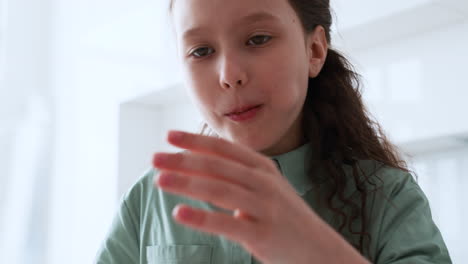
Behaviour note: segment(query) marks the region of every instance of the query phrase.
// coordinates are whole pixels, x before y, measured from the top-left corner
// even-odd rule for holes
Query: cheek
[[[216,113],[221,110],[216,108],[219,108],[217,98],[219,98],[212,86],[207,88],[205,81],[198,78],[196,80],[192,79],[188,84],[190,96],[193,104],[197,107],[205,122],[207,122],[210,127],[215,129],[220,126],[220,117]]]
[[[297,67],[283,67],[270,71],[275,72],[274,76],[270,73],[266,74],[269,83],[263,87],[269,87],[263,92],[268,95],[275,105],[283,110],[289,110],[296,104],[300,103],[305,98],[307,91],[308,76],[307,71],[303,71],[303,67],[299,67],[296,62]],[[283,61],[283,65],[287,62]],[[295,65],[291,63],[287,65]]]
[[[269,58],[263,59],[264,63],[257,64],[257,69],[263,69],[256,73],[263,79],[263,85],[259,85],[265,90],[261,91],[278,103],[276,104],[288,105],[296,101],[305,96],[307,88],[308,78],[308,71],[307,56],[301,47],[301,46],[294,43],[283,43],[280,47],[267,56]]]
[[[213,97],[213,93],[208,93],[208,89],[204,89],[201,87],[193,87],[192,85],[191,90],[193,103],[196,105],[200,112],[206,120],[211,119],[212,119],[213,112],[215,108],[215,104],[214,106],[215,101]]]
[[[215,96],[213,89],[211,84],[212,80],[210,80],[205,76],[213,76],[209,73],[198,72],[200,71],[191,70],[193,71],[187,71],[186,80],[187,80],[186,84],[190,93],[192,98],[195,102],[200,108],[209,108],[212,104],[214,100]]]

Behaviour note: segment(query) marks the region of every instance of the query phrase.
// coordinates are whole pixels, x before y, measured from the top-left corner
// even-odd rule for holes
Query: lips
[[[230,116],[228,115],[239,114],[245,112],[257,107],[262,106],[258,104],[259,105],[253,105],[245,106],[234,108],[234,109],[230,111],[226,114],[224,115]]]

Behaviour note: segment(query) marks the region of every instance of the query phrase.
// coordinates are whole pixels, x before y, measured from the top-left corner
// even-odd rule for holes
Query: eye
[[[202,47],[193,51],[191,54],[192,55],[197,58],[200,58],[205,57],[209,55],[213,52],[213,49],[208,47]]]
[[[251,44],[255,45],[255,46],[264,44],[269,41],[272,37],[271,36],[263,35],[256,35],[248,40],[247,44]]]

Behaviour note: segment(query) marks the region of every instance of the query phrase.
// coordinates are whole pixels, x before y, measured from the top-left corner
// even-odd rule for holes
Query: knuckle
[[[183,163],[185,159],[187,154],[183,152],[179,152],[174,154],[173,155],[173,162],[176,164],[181,164]]]
[[[278,170],[278,168],[276,162],[273,160],[268,158],[267,161],[267,165],[268,163],[267,167],[269,170],[270,171],[274,171]]]
[[[232,188],[227,186],[226,184],[218,184],[220,185],[212,184],[208,184],[207,189],[208,192],[210,197],[215,198],[220,200],[224,200],[227,198],[232,194]]]
[[[208,157],[207,157],[203,159],[202,158],[200,162],[203,167],[210,173],[212,173],[216,172],[217,164],[212,158]]]

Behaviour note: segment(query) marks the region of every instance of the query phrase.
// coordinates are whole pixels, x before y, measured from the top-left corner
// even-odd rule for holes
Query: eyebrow
[[[256,12],[245,16],[241,18],[237,24],[252,24],[261,21],[280,21],[280,19],[276,16],[270,13],[263,11],[259,12]],[[184,32],[183,37],[183,39],[186,39],[196,35],[200,33],[203,29],[202,27],[194,27]]]

